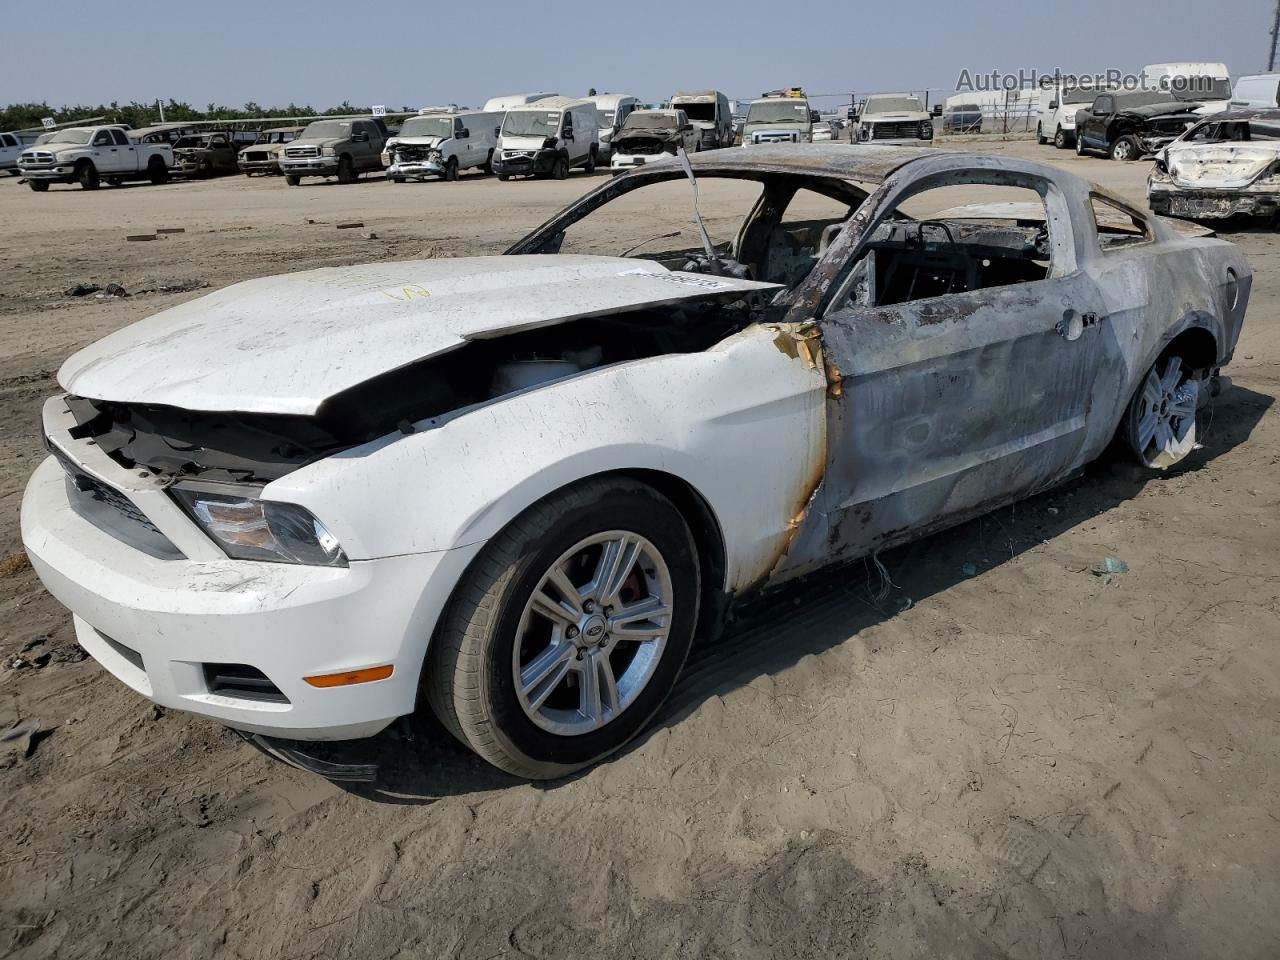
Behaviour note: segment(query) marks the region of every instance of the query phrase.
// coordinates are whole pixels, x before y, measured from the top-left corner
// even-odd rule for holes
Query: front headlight
[[[428,151],[428,159],[432,161],[439,162],[443,160],[443,155],[441,150],[437,149],[432,149]]]
[[[55,154],[55,160],[59,162],[69,162],[75,159],[77,155],[77,151],[66,151]]]
[[[337,567],[348,566],[347,557],[333,534],[305,508],[297,505],[232,494],[206,492],[175,486],[171,490],[178,503],[199,526],[221,546],[228,556],[237,559]]]
[[[321,154],[324,156],[336,156],[336,148],[332,146],[323,146],[321,149]]]

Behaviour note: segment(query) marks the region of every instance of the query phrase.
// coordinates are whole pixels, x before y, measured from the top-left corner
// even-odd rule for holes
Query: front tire
[[[448,182],[456,182],[458,178],[458,161],[456,157],[450,157],[446,163],[445,170],[442,179]]]
[[[1134,161],[1140,158],[1141,152],[1140,146],[1135,138],[1131,136],[1122,136],[1112,146],[1110,152],[1110,158],[1115,161]]]
[[[1060,150],[1065,149],[1069,146],[1069,138],[1065,130],[1060,125],[1055,131],[1053,142],[1055,148]]]
[[[557,180],[564,180],[568,178],[570,170],[569,162],[566,157],[560,156],[556,161],[553,168],[552,173],[553,178]]]
[[[339,160],[337,171],[337,182],[340,184],[350,184],[354,179],[353,165],[350,157],[344,154]]]
[[[33,192],[47,192],[49,188],[49,182],[41,180],[28,180],[27,183],[30,188]]]
[[[1079,132],[1077,132],[1075,140],[1075,152],[1077,156],[1084,156],[1086,152],[1084,142]]]
[[[699,570],[694,540],[681,514],[668,499],[644,484],[622,478],[585,481],[549,497],[525,511],[489,542],[460,582],[431,648],[423,679],[427,700],[447,729],[492,765],[523,778],[548,779],[567,775],[618,750],[645,726],[673,687],[691,646],[699,605]]]
[[[99,174],[94,165],[90,162],[86,161],[82,161],[76,168],[76,179],[82,189],[87,190],[96,190],[100,187]]]
[[[594,148],[592,148],[589,153],[587,161],[584,170],[588,175],[593,174],[596,168],[596,152]]]
[[[1183,460],[1197,445],[1196,414],[1201,383],[1184,365],[1182,357],[1170,354],[1160,358],[1150,369],[1141,382],[1125,413],[1124,428],[1128,446],[1145,467],[1164,470]]]
[[[285,174],[285,180],[288,186],[298,186],[301,181],[301,177],[299,175],[289,174]]]

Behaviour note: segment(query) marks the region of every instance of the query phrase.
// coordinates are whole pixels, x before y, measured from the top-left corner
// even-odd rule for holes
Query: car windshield
[[[70,128],[53,134],[45,134],[36,142],[53,142],[71,144],[88,144],[94,132],[88,128]],[[45,137],[50,138],[45,141]]]
[[[980,112],[979,106],[975,104],[963,104],[948,108],[948,112],[956,113],[959,112]]]
[[[925,112],[920,99],[913,97],[872,97],[867,100],[864,112],[868,114],[908,112]]]
[[[1092,103],[1098,92],[1087,87],[1069,87],[1062,90],[1060,102],[1066,104],[1077,104]]]
[[[1280,117],[1269,120],[1231,121],[1211,121],[1200,124],[1187,133],[1184,140],[1202,143],[1233,142],[1269,142],[1280,141]]]
[[[176,141],[174,148],[196,148],[208,145],[210,138],[207,136],[195,135],[197,136],[185,136]]]
[[[405,121],[399,133],[399,137],[421,137],[448,138],[453,136],[454,124],[454,117],[414,117]]]
[[[600,129],[605,130],[612,128],[615,118],[615,113],[613,110],[597,109],[597,124]]]
[[[689,120],[714,122],[716,113],[716,104],[709,102],[679,102],[672,104],[684,111]]]
[[[1227,100],[1231,97],[1230,80],[1225,78],[1213,78],[1205,76],[1175,76],[1170,78],[1169,90],[1174,99],[1182,101]]]
[[[533,110],[514,110],[507,113],[501,128],[502,134],[517,136],[552,136],[557,132],[561,115],[559,111]]]
[[[314,122],[308,125],[302,133],[302,139],[344,139],[350,135],[351,127],[351,121],[326,120]]]
[[[676,113],[660,112],[632,112],[624,122],[622,129],[625,131],[663,129],[674,129],[679,125]]]
[[[806,101],[780,98],[753,102],[750,107],[747,119],[747,123],[778,123],[787,122],[805,124],[809,123],[809,108]]]

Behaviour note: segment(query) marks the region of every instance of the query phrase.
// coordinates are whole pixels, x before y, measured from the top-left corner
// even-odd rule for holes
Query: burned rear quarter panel
[[[442,550],[487,540],[534,502],[580,479],[616,471],[652,469],[681,479],[702,497],[715,516],[726,546],[726,590],[739,590],[764,580],[777,564],[792,531],[792,522],[812,495],[825,455],[824,379],[819,366],[806,361],[785,329],[754,325],[702,353],[668,355],[595,369],[565,380],[546,384],[440,420],[421,423],[411,435],[397,434],[309,465],[267,486],[265,496],[307,506],[335,533],[352,560]]]

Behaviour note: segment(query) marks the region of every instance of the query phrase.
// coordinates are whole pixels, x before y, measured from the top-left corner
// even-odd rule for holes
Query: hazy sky
[[[0,59],[0,102],[47,101],[54,105],[172,98],[198,105],[297,104],[478,104],[490,95],[541,90],[584,96],[589,86],[657,101],[678,89],[716,87],[735,97],[752,97],[769,88],[797,84],[816,94],[953,87],[962,69],[981,72],[1028,69],[1094,72],[1111,67],[1135,71],[1145,63],[1178,60],[1225,61],[1235,76],[1265,69],[1273,7],[1269,0],[1168,0],[1159,3],[1086,0],[1012,4],[822,0],[793,4],[748,0],[732,3],[546,0],[528,3],[315,0],[305,3],[229,0],[159,4],[155,2],[60,0],[54,7],[14,2],[0,17],[5,41]]]

